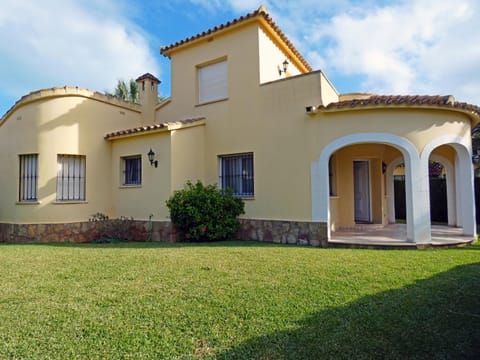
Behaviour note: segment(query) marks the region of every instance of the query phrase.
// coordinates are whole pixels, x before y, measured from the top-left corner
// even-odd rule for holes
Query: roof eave
[[[229,25],[227,26],[223,25],[217,26],[201,33],[182,40],[172,45],[164,46],[160,48],[160,53],[166,57],[170,58],[172,53],[177,52],[196,45],[201,42],[214,36],[221,36],[227,33],[250,24],[256,22],[261,15],[257,14],[237,22],[231,23],[225,23]]]
[[[104,138],[109,141],[133,137],[148,135],[165,132],[170,132],[176,130],[189,128],[199,126],[205,125],[206,123],[205,118],[200,118],[194,119],[180,121],[170,122],[160,124],[141,127],[124,130],[119,131],[110,133],[105,135]]]
[[[258,10],[254,12],[220,25],[198,34],[182,40],[173,44],[161,47],[159,52],[170,59],[173,53],[186,49],[214,36],[224,35],[229,32],[256,22],[264,29],[289,56],[303,72],[309,72],[313,70],[308,63],[287,37],[280,29],[271,18],[262,5]]]
[[[331,113],[342,112],[355,111],[378,110],[413,110],[411,109],[420,110],[428,110],[449,111],[453,112],[462,113],[466,115],[476,124],[480,123],[480,113],[474,111],[453,106],[435,106],[429,105],[426,106],[410,104],[411,105],[367,105],[357,106],[333,107],[335,106],[329,107],[319,106],[317,107],[318,111],[311,113],[313,115],[319,113]]]
[[[268,35],[274,39],[275,43],[279,46],[282,51],[286,53],[290,61],[294,62],[295,66],[300,69],[302,73],[312,72],[313,69],[292,44],[288,45],[282,38],[279,34],[263,16],[260,16],[259,22],[262,28]]]

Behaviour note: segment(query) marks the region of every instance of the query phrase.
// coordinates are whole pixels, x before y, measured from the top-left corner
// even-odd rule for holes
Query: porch
[[[438,248],[463,246],[476,242],[472,236],[463,235],[463,228],[437,225],[431,225],[431,243],[419,243],[407,242],[407,229],[406,224],[391,224],[387,225],[367,224],[361,224],[339,230],[331,233],[331,237],[328,242],[328,247],[359,248],[384,249],[407,249],[430,248]]]

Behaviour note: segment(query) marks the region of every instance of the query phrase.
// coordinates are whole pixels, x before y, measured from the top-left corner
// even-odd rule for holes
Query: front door
[[[369,161],[354,161],[354,209],[355,213],[354,218],[356,223],[367,223],[371,222],[370,209],[370,192],[369,169]]]

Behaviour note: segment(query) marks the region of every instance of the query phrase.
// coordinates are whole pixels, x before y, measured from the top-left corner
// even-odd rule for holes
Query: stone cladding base
[[[99,233],[98,229],[99,223],[95,222],[77,222],[75,223],[45,224],[12,224],[0,223],[0,242],[7,243],[36,243],[65,242],[86,243],[91,242],[99,238]],[[176,233],[170,221],[152,222],[152,241],[175,242],[177,237]],[[127,236],[130,241],[145,241],[149,240],[149,225],[148,221],[138,221],[134,220],[129,223]]]
[[[266,220],[240,219],[241,229],[239,235],[240,240],[253,240],[263,242],[268,242],[286,244],[308,245],[318,247],[328,247],[327,223],[288,221]]]
[[[239,234],[239,239],[275,243],[305,245],[320,247],[328,247],[326,223],[266,220],[240,219],[241,228]],[[98,222],[85,222],[50,224],[14,224],[0,223],[0,243],[39,243],[62,242],[89,243],[99,238]],[[153,221],[152,227],[151,241],[174,242],[178,241],[178,235],[170,221]],[[129,224],[127,237],[131,241],[148,241],[150,236],[148,221],[134,221]]]

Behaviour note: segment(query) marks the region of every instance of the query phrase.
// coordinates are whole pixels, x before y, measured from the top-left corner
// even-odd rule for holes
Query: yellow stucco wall
[[[135,126],[139,120],[139,112],[110,105],[87,97],[73,95],[69,96],[41,98],[37,101],[31,102],[17,108],[0,126],[0,149],[2,169],[0,176],[2,187],[0,194],[0,220],[4,222],[27,223],[44,223],[69,222],[85,220],[92,214],[98,212],[112,214],[111,171],[111,153],[110,144],[102,138],[108,131]],[[86,202],[73,204],[56,202],[57,154],[86,155]],[[18,204],[19,168],[19,154],[39,153],[38,186],[38,204]]]
[[[277,59],[283,56],[273,49],[272,58],[264,54],[274,45],[254,21],[227,33],[211,36],[171,54],[171,101],[156,112],[155,123],[205,117],[205,123],[197,126],[162,131],[107,141],[102,137],[107,133],[140,125],[141,117],[139,107],[120,107],[82,96],[59,97],[36,101],[18,108],[0,127],[0,164],[13,171],[2,171],[0,178],[4,190],[0,194],[0,221],[21,223],[83,221],[95,212],[104,212],[111,216],[132,216],[138,219],[147,219],[152,212],[155,220],[167,219],[168,213],[164,204],[173,190],[182,188],[186,181],[200,179],[207,183],[218,183],[219,156],[250,152],[254,154],[255,197],[246,201],[246,218],[304,221],[312,220],[310,171],[312,162],[317,161],[327,145],[343,136],[359,133],[388,133],[397,135],[411,142],[420,153],[427,144],[445,134],[454,134],[470,142],[470,121],[466,115],[446,110],[400,109],[396,108],[354,111],[305,113],[306,106],[326,105],[338,99],[338,94],[323,73],[318,71],[261,84],[263,79],[274,79]],[[399,150],[383,145],[356,145],[341,149],[336,153],[337,197],[330,199],[332,223],[336,226],[353,226],[353,160],[359,159],[369,160],[372,177],[372,214],[374,222],[385,222],[385,184],[381,162],[388,163],[400,155]],[[87,200],[81,204],[55,204],[56,155],[60,153],[87,155]],[[208,104],[198,104],[197,83],[197,66],[225,58],[228,64],[228,99]],[[17,205],[18,183],[18,154],[40,153],[39,205]],[[143,181],[141,186],[125,188],[120,185],[121,156],[142,154]],[[151,147],[157,153],[159,168],[151,167],[145,155]],[[452,148],[439,148],[438,153],[453,159]]]
[[[112,173],[113,205],[115,217],[123,216],[132,217],[139,220],[147,220],[150,214],[154,214],[152,220],[168,220],[169,218],[165,202],[175,190],[182,189],[187,181],[203,180],[203,172],[204,160],[203,156],[204,142],[204,122],[184,127],[172,125],[159,131],[148,133],[142,133],[131,136],[122,137],[111,140],[112,148]],[[122,157],[142,155],[142,185],[123,186]],[[151,148],[155,153],[155,160],[159,162],[157,168],[151,165],[146,154]]]
[[[338,94],[321,72],[314,72],[267,83],[260,85],[258,57],[262,54],[257,47],[247,45],[256,41],[259,31],[257,26],[252,25],[244,27],[229,35],[207,40],[199,45],[172,54],[172,101],[157,112],[157,122],[190,118],[205,117],[204,179],[208,183],[218,183],[218,156],[223,155],[250,152],[254,153],[255,198],[246,202],[246,217],[264,219],[311,221],[310,164],[318,159],[323,148],[331,142],[343,136],[361,132],[380,132],[391,133],[405,138],[421,151],[432,140],[444,134],[456,134],[467,139],[470,133],[470,120],[464,115],[443,110],[388,109],[323,113],[310,116],[305,113],[305,106],[325,104],[338,100]],[[196,96],[196,66],[225,57],[228,63],[229,96],[227,100],[209,104],[197,105]],[[350,203],[344,205],[339,197],[337,211],[339,224],[350,224],[353,218],[353,209]],[[375,168],[372,172],[381,171],[381,161],[388,163],[401,154],[393,148],[390,152],[375,155],[372,164]],[[382,222],[386,216],[383,196],[376,196],[372,215],[376,221]],[[384,193],[384,181],[373,184]],[[353,182],[353,177],[347,173],[343,181]],[[174,171],[172,175],[180,185],[183,176],[176,176]]]
[[[204,162],[205,164],[204,153],[205,145],[204,141],[205,125],[175,130],[171,131],[171,154],[173,154],[171,161],[171,191],[184,188],[186,181],[190,181],[194,183],[198,180],[204,182]]]
[[[147,220],[150,214],[154,215],[153,220],[165,220],[168,216],[168,212],[165,206],[165,201],[170,196],[171,188],[171,140],[169,131],[165,131],[160,133],[118,139],[111,142],[112,150],[112,160],[111,164],[112,172],[112,180],[111,187],[113,190],[113,205],[115,217],[126,216],[141,220]],[[134,155],[142,155],[142,184],[137,186],[124,186],[122,175],[122,157]],[[147,154],[151,148],[156,153],[155,159],[158,161],[158,167],[156,168],[150,164]]]
[[[260,83],[263,83],[277,80],[285,77],[298,75],[302,73],[288,57],[278,46],[271,37],[269,37],[265,31],[261,27],[258,30],[259,58],[259,79]],[[288,63],[287,72],[279,75],[278,68],[279,66],[283,73],[283,63],[286,59]]]

